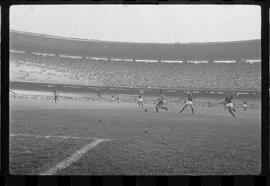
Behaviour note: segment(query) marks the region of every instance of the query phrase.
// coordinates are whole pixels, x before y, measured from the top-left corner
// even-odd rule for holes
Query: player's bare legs
[[[182,113],[185,109],[187,106],[188,105],[185,105],[180,112],[181,115]]]
[[[138,102],[139,106],[140,107],[144,108],[143,103],[144,102],[140,101]]]
[[[235,109],[230,107],[228,107],[228,109],[230,113],[234,118],[235,116],[236,115],[232,112],[235,112]]]
[[[194,109],[192,105],[190,105],[192,112],[193,115],[194,113]]]
[[[168,111],[168,109],[165,105],[164,107],[164,103],[160,102],[156,104],[156,111],[157,113],[159,109],[163,109],[167,111]]]
[[[162,105],[161,106],[161,102],[158,102],[155,107],[156,108],[156,112],[158,112]]]

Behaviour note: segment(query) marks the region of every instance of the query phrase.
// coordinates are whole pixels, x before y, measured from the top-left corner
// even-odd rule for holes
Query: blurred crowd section
[[[100,86],[126,87],[141,88],[188,88],[193,89],[248,90],[261,90],[261,63],[252,64],[246,63],[237,63],[223,64],[212,63],[202,64],[180,63],[155,63],[116,61],[99,61],[87,59],[79,59],[65,58],[57,56],[42,56],[30,54],[26,54],[10,53],[10,81],[37,82],[69,84],[83,85]]]

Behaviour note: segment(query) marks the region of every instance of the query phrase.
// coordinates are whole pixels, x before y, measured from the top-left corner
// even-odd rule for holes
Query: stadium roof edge
[[[233,41],[229,41],[211,42],[195,42],[181,43],[177,42],[173,43],[147,43],[131,42],[113,41],[109,41],[94,39],[75,38],[71,37],[65,37],[53,35],[36,33],[16,30],[11,29],[10,32],[22,34],[27,35],[31,35],[43,37],[59,39],[68,40],[83,41],[88,42],[107,43],[123,44],[142,45],[198,45],[217,44],[225,44],[240,43],[244,43],[260,41],[261,39],[240,40]]]
[[[230,60],[253,59],[261,59],[261,40],[249,40],[225,42],[191,43],[135,43],[93,40],[71,38],[54,36],[50,35],[25,32],[11,30],[10,35],[11,38],[10,43],[10,48],[18,50],[29,51],[35,51],[51,53],[66,54],[82,56],[107,57],[112,58],[144,59],[167,60],[206,60],[211,61],[219,59]]]

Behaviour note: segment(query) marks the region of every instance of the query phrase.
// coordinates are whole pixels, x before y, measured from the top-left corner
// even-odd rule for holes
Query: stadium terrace
[[[114,42],[68,38],[37,34],[14,31],[11,31],[10,51],[11,81],[24,82],[34,82],[81,85],[90,86],[98,86],[140,88],[183,89],[235,90],[248,91],[260,91],[261,87],[260,40],[254,40],[212,43],[193,43],[181,44],[177,43],[171,44]]]

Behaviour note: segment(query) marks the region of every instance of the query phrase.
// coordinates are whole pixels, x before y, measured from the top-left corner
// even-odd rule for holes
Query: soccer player
[[[141,95],[139,95],[137,100],[138,104],[138,106],[143,108],[143,99]]]
[[[234,114],[236,111],[233,104],[234,98],[230,93],[227,93],[225,97],[224,101],[226,105],[226,110],[227,108],[229,112],[234,118],[235,116],[235,114]]]
[[[190,106],[191,110],[192,110],[192,114],[194,114],[193,101],[195,98],[192,93],[188,93],[186,98],[185,101],[185,106],[181,109],[180,114],[182,114],[182,113],[186,108],[186,107]]]
[[[246,111],[248,106],[247,103],[247,101],[245,100],[243,100],[243,110]]]
[[[116,99],[116,100],[119,105],[120,99],[119,94],[118,96],[117,94]]]
[[[116,96],[112,95],[112,102],[115,102],[115,97]]]
[[[166,102],[166,99],[164,95],[162,95],[155,101],[157,102],[155,108],[156,108],[156,112],[159,112],[159,109],[166,109],[164,110],[168,111],[168,108],[164,106]]]
[[[54,96],[54,100],[56,104],[58,100],[58,96],[55,89],[53,92]]]

